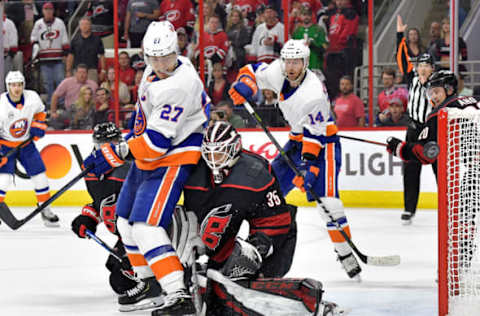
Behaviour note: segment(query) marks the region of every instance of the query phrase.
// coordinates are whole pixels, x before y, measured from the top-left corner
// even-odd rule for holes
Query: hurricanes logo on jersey
[[[134,128],[134,134],[137,136],[141,135],[145,130],[146,128],[146,120],[145,115],[142,109],[140,102],[138,102],[137,112],[136,114]],[[142,95],[142,99],[144,98]]]
[[[16,138],[19,138],[25,135],[27,131],[28,125],[28,120],[26,119],[19,119],[11,124],[9,129],[12,136]]]
[[[59,30],[47,30],[41,34],[41,39],[44,40],[53,40],[57,38],[59,38],[60,34]]]
[[[171,10],[167,11],[166,15],[166,19],[171,22],[177,21],[180,17],[180,13],[179,11],[175,9],[176,10]]]
[[[211,250],[215,250],[221,242],[221,239],[226,230],[227,229],[232,217],[232,211],[231,213],[232,204],[226,204],[221,206],[214,208],[210,211],[204,219],[201,224],[200,235],[204,244]]]

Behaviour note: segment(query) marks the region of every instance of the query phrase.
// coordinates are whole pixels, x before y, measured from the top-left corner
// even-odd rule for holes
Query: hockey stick
[[[84,170],[64,186],[57,192],[49,198],[49,199],[39,206],[31,213],[24,218],[20,220],[17,219],[5,203],[0,203],[0,219],[4,221],[6,225],[15,230],[22,226],[30,220],[53,202],[61,195],[87,174],[93,168],[93,164]]]
[[[192,265],[192,295],[195,308],[196,312],[196,316],[200,316],[202,313],[202,301],[201,296],[199,292],[199,284],[196,265],[196,261],[195,259]],[[194,258],[198,257],[197,256],[197,250],[195,246],[192,251],[193,253]]]
[[[106,243],[97,236],[91,231],[87,229],[86,228],[85,233],[88,237],[88,238],[93,240],[109,252],[110,254],[111,255],[121,263],[123,264],[123,261],[119,255]]]
[[[341,135],[336,135],[342,138],[356,141],[368,143],[387,147],[387,144],[385,143],[369,140],[353,137],[349,136]]]
[[[348,235],[342,228],[338,222],[333,217],[329,210],[325,206],[316,192],[308,187],[308,192],[312,195],[324,212],[334,224],[343,237],[364,264],[383,266],[392,266],[400,264],[400,256],[396,255],[388,256],[365,256],[355,245]],[[298,176],[303,178],[303,174],[298,169],[293,162],[267,128],[265,124],[260,117],[255,111],[248,101],[243,104],[251,116],[252,115],[265,132],[268,137],[280,153],[294,173]]]

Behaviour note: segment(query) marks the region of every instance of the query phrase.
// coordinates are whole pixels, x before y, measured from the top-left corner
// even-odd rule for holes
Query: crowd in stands
[[[27,87],[37,90],[42,96],[49,112],[49,127],[55,129],[89,129],[97,123],[114,118],[115,74],[113,63],[105,58],[105,48],[113,48],[113,0],[87,1],[85,13],[78,21],[78,30],[69,41],[66,25],[80,2],[76,1],[46,2],[41,0],[6,1],[4,23],[4,49],[5,73],[13,69],[23,70],[27,78]],[[362,51],[358,34],[361,13],[366,12],[366,0],[290,0],[288,28],[289,37],[296,39],[303,39],[310,49],[309,69],[325,82],[332,104],[332,110],[340,127],[402,125],[406,106],[406,90],[401,87],[403,70],[385,68],[380,76],[385,89],[379,94],[375,122],[366,122],[365,104],[354,92],[353,72],[355,67],[361,64]],[[239,110],[232,108],[227,92],[241,67],[248,63],[263,62],[270,63],[278,57],[285,38],[281,0],[204,0],[204,17],[205,68],[198,71],[204,76],[207,91],[213,102],[215,113],[234,121],[236,127],[254,127],[255,123]],[[192,0],[119,0],[119,32],[120,36],[118,101],[120,105],[120,127],[125,127],[137,98],[137,89],[145,68],[141,44],[144,32],[152,21],[169,19],[178,32],[180,54],[188,57],[199,68],[198,29],[198,3]],[[429,44],[424,46],[418,29],[401,24],[402,31],[397,34],[400,49],[406,49],[411,58],[429,51],[442,67],[448,67],[450,26],[448,18],[431,24]],[[278,108],[275,92],[264,90],[258,96],[259,111],[271,127],[287,126]],[[465,41],[460,40],[461,60],[467,60]],[[130,55],[121,48],[138,48],[137,52]]]

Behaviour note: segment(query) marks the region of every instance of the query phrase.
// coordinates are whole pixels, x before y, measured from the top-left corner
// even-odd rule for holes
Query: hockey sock
[[[340,256],[344,256],[352,252],[351,248],[345,240],[344,236],[342,235],[337,227],[336,223],[331,220],[331,217],[333,217],[350,239],[351,235],[349,225],[344,211],[343,204],[340,199],[331,197],[325,197],[321,199],[323,206],[327,209],[330,214],[330,216],[326,214],[322,207],[320,206],[317,207],[319,211],[322,218],[327,223],[327,227],[330,238],[334,245],[335,249]]]
[[[37,175],[31,177],[32,181],[33,181],[37,200],[39,205],[48,200],[50,197],[49,187],[47,178],[45,172],[44,172]]]
[[[118,217],[117,222],[117,228],[122,238],[122,239],[126,253],[134,271],[140,279],[144,279],[155,276],[154,275],[142,253],[140,251],[137,245],[132,236],[132,225],[129,224],[127,220],[121,217]]]
[[[165,230],[161,227],[150,226],[145,223],[134,223],[132,230],[132,236],[137,243],[141,252],[148,263],[156,278],[165,292],[170,293],[185,287],[183,280],[184,278],[184,274],[183,267],[177,255]]]

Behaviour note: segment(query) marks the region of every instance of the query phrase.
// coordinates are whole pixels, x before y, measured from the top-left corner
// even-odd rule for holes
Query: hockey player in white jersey
[[[237,80],[228,92],[236,105],[242,104],[256,95],[259,89],[271,89],[279,96],[279,107],[291,127],[289,135],[290,140],[284,145],[284,150],[294,162],[298,168],[304,172],[304,179],[295,175],[281,155],[277,156],[271,165],[280,181],[283,194],[287,195],[295,186],[299,187],[303,192],[307,191],[307,199],[312,202],[314,199],[308,190],[312,190],[321,198],[321,202],[350,237],[350,230],[344,210],[343,204],[339,198],[338,185],[338,175],[341,165],[341,147],[335,123],[330,110],[330,104],[324,84],[307,68],[310,53],[309,49],[302,40],[288,40],[281,50],[281,58],[276,60],[269,65],[263,63],[250,65],[241,68]],[[327,224],[327,228],[339,260],[350,278],[358,278],[361,269],[350,247],[334,224],[320,206],[316,207]]]
[[[0,152],[2,156],[25,141],[32,137],[36,140],[44,136],[47,126],[45,122],[46,116],[45,107],[38,94],[34,91],[24,89],[25,83],[25,79],[21,72],[17,71],[10,71],[5,78],[7,92],[0,94]],[[13,180],[13,176],[17,160],[21,163],[27,174],[33,181],[38,204],[41,204],[50,198],[50,191],[47,178],[45,173],[46,169],[41,157],[33,141],[30,141],[14,154],[7,158],[1,156],[0,165],[0,203],[4,203],[6,193]],[[46,226],[51,227],[59,227],[59,218],[47,207],[42,212],[42,218]]]
[[[143,41],[145,59],[148,65],[139,88],[133,138],[119,144],[104,144],[84,161],[85,166],[94,166],[93,173],[100,175],[123,163],[125,159],[135,159],[121,190],[117,204],[117,227],[125,246],[126,252],[135,272],[148,285],[141,291],[132,294],[135,304],[148,307],[159,306],[151,315],[186,315],[196,313],[193,303],[184,283],[184,274],[182,263],[176,253],[167,234],[166,229],[171,221],[173,211],[192,168],[200,160],[203,128],[208,119],[202,104],[203,83],[188,59],[178,55],[177,35],[172,24],[167,21],[150,23]],[[164,292],[163,301],[150,292],[158,283]]]

